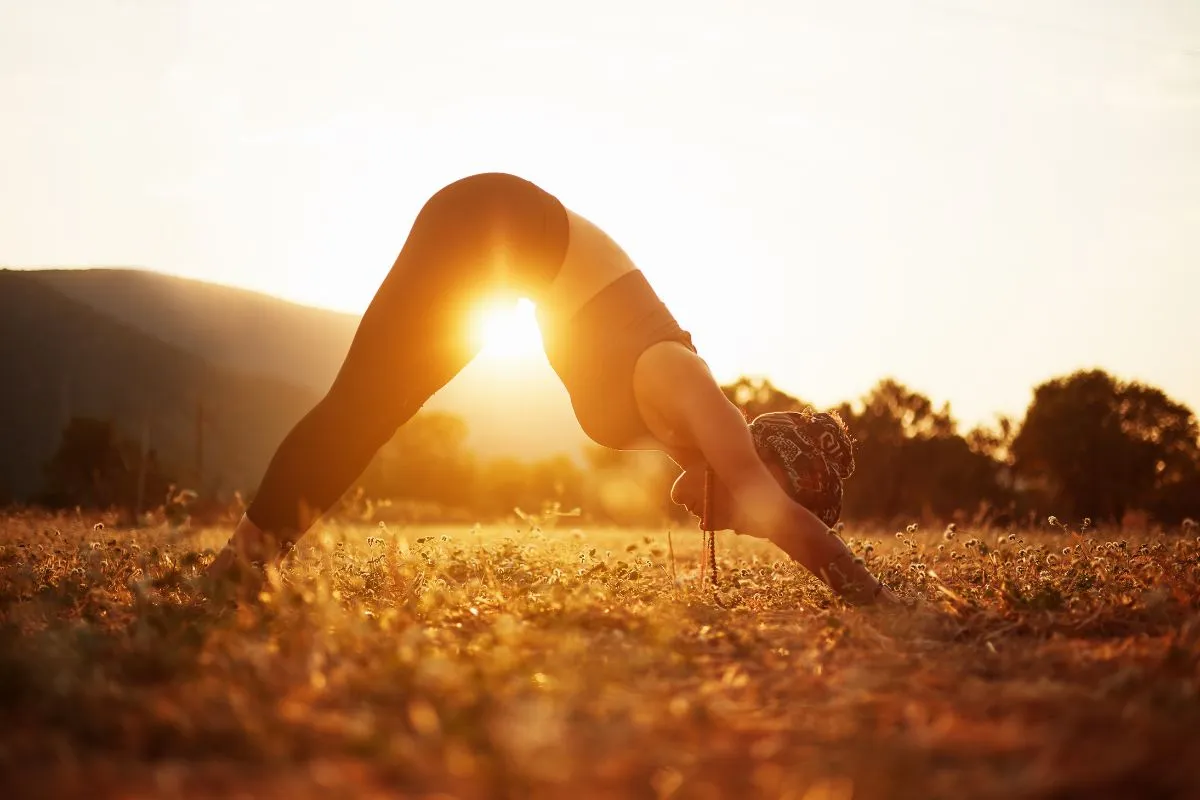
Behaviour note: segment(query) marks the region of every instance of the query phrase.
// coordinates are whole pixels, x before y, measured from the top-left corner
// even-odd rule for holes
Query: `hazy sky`
[[[536,181],[612,233],[649,277],[722,379],[755,372],[820,405],[858,396],[885,374],[945,401],[967,422],[1025,409],[1034,383],[1084,365],[1150,381],[1200,410],[1200,1],[846,0],[842,2],[483,2],[168,0],[0,0],[0,265],[124,264],[255,288],[307,303],[360,311],[387,270],[424,198],[449,181],[477,171],[510,171]]]

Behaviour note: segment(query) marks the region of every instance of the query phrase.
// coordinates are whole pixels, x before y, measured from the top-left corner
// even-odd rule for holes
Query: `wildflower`
[[[1054,527],[1059,527],[1060,524],[1056,516],[1052,515],[1048,517],[1048,524]]]
[[[917,532],[918,527],[916,523],[913,523],[907,526],[907,531],[909,534],[913,534]]]
[[[1016,533],[1010,533],[1007,538],[1008,542],[1013,543],[1011,542],[1016,542],[1017,538],[1017,537]]]

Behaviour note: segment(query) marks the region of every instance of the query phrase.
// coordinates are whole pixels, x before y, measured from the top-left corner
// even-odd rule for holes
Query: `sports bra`
[[[567,389],[576,417],[585,433],[598,444],[615,449],[624,449],[651,434],[638,409],[633,387],[633,371],[638,358],[649,346],[666,341],[677,341],[695,352],[691,334],[683,330],[639,270],[633,270],[613,281],[580,308],[573,317],[560,324],[543,317],[543,341],[548,361]]]

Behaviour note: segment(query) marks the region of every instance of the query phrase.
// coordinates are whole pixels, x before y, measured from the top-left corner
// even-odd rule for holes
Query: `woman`
[[[512,175],[493,173],[464,178],[440,190],[423,206],[396,261],[364,315],[345,360],[329,392],[287,435],[270,463],[255,498],[209,575],[225,578],[249,563],[276,561],[342,495],[380,447],[475,355],[479,347],[468,334],[467,316],[483,297],[527,296],[536,304],[547,357],[566,387],[582,429],[599,444],[616,449],[659,449],[684,469],[672,490],[672,498],[698,516],[704,502],[706,469],[712,471],[713,516],[706,525],[771,540],[852,603],[894,598],[829,530],[840,510],[841,480],[852,468],[849,440],[836,419],[777,414],[750,424],[725,396],[684,332],[625,253],[605,233],[535,185]],[[800,503],[824,506],[825,522]]]

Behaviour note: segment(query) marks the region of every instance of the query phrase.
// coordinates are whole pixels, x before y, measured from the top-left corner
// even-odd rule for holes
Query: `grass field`
[[[655,797],[926,798],[1200,797],[1200,546],[1194,529],[1143,535],[1110,532],[844,531],[843,536],[915,609],[894,615],[847,609],[769,545],[719,534],[718,595],[697,584],[700,533],[518,528],[391,529],[327,526],[313,531],[254,607],[206,603],[198,576],[229,531],[100,528],[87,519],[11,515],[0,519],[0,773],[5,797]]]

